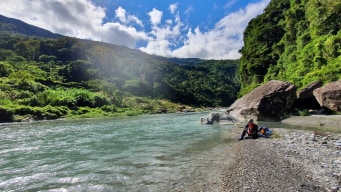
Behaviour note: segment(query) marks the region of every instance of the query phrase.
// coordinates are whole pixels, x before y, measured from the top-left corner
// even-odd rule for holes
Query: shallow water
[[[191,188],[203,188],[206,182],[210,184],[210,191],[217,191],[218,187],[214,188],[218,181],[219,177],[220,166],[226,165],[228,156],[226,149],[229,145],[228,132],[232,125],[199,125],[200,118],[208,113],[180,113],[178,114],[148,115],[107,119],[91,119],[50,121],[25,124],[6,124],[0,125],[0,191],[144,191],[185,190]]]

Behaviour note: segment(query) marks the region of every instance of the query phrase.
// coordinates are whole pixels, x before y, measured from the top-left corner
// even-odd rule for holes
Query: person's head
[[[248,124],[253,124],[253,119],[249,119],[248,122]]]

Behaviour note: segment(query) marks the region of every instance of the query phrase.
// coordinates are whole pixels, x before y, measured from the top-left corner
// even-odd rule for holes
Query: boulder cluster
[[[227,110],[230,115],[238,119],[246,119],[251,118],[262,121],[276,121],[281,120],[281,118],[285,113],[294,109],[305,110],[337,112],[341,112],[341,80],[324,85],[320,81],[312,83],[297,93],[297,88],[294,84],[277,80],[273,80],[255,89],[246,95],[235,101]]]

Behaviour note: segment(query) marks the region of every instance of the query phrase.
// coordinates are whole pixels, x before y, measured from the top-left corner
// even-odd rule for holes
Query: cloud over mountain
[[[131,13],[123,6],[119,6],[112,10],[106,7],[99,6],[91,1],[85,0],[58,0],[42,1],[20,0],[5,0],[0,2],[0,13],[8,17],[12,17],[23,21],[49,30],[53,32],[69,36],[100,41],[127,46],[130,48],[136,48],[147,53],[171,57],[194,57],[206,59],[236,59],[240,57],[238,51],[243,45],[242,36],[245,28],[250,20],[262,12],[269,2],[269,0],[262,0],[257,3],[250,3],[245,7],[233,12],[227,14],[213,25],[215,27],[207,28],[202,28],[199,26],[192,26],[185,17],[185,10],[182,14],[179,8],[182,2],[170,4],[163,10],[157,7],[147,10],[143,14]],[[109,13],[114,14],[114,18],[109,18]],[[166,17],[166,11],[170,16]]]

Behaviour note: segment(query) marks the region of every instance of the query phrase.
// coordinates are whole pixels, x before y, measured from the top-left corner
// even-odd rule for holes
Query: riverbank
[[[248,140],[238,141],[233,144],[233,161],[222,173],[223,191],[272,191],[341,191],[341,134],[319,131],[295,130],[276,128],[271,128],[274,132],[274,138],[262,138],[255,140]],[[241,128],[235,128],[231,134],[238,138]],[[298,119],[297,117],[296,122],[305,120],[304,118]]]
[[[292,116],[289,118],[282,120],[283,124],[284,123],[295,125],[315,127],[323,129],[323,128],[331,130],[338,130],[338,132],[341,132],[341,115],[312,115],[310,116]]]

